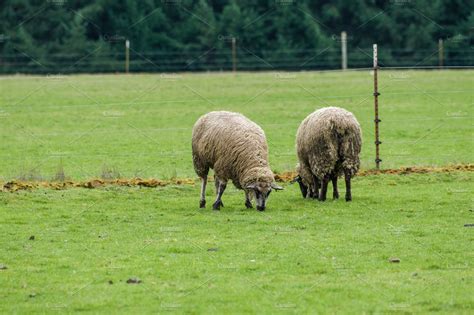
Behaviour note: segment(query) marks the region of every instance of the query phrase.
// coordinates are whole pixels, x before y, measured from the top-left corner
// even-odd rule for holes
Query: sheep
[[[236,188],[245,190],[245,207],[253,208],[251,200],[256,199],[257,210],[261,211],[265,210],[267,200],[272,189],[277,190],[284,189],[274,183],[274,175],[270,168],[268,161],[268,148],[264,131],[256,124],[241,114],[224,111],[214,111],[200,117],[194,125],[192,135],[192,152],[194,168],[197,174],[201,179],[201,185],[200,208],[205,208],[205,194],[208,173],[210,168],[214,169],[216,192],[217,197],[213,205],[213,210],[219,210],[223,204],[221,198],[228,180],[232,181]]]
[[[337,178],[344,174],[346,187],[345,201],[352,201],[351,186],[351,179],[358,171],[360,164],[359,156],[362,144],[361,129],[357,120],[352,113],[344,109],[336,107],[328,107],[317,110],[306,117],[298,128],[296,139],[296,148],[299,162],[297,168],[298,176],[293,180],[299,183],[301,192],[305,198],[316,198],[322,201],[326,200],[328,182],[331,180],[333,185],[333,198],[337,199],[339,195],[337,188]]]

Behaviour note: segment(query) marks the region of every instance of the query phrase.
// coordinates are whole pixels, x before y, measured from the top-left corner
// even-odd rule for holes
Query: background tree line
[[[472,1],[458,0],[331,0],[263,0],[259,1],[241,0],[206,1],[178,0],[2,0],[0,14],[0,68],[3,73],[20,72],[33,72],[50,73],[123,71],[125,38],[131,42],[131,71],[229,70],[231,66],[231,40],[236,37],[238,68],[247,70],[264,69],[323,69],[340,67],[340,33],[345,30],[348,35],[349,67],[371,67],[371,45],[378,42],[382,66],[438,65],[438,39],[444,39],[445,65],[474,65],[473,51],[474,13]]]

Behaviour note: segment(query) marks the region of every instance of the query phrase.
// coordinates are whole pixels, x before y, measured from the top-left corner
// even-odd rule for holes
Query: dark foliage
[[[234,0],[211,1],[171,0],[5,0],[0,3],[0,71],[4,73],[21,72],[56,73],[85,72],[107,72],[124,71],[125,39],[131,42],[131,71],[171,71],[228,70],[232,68],[232,38],[236,39],[238,68],[247,70],[266,69],[285,69],[290,70],[340,68],[340,32],[346,30],[349,55],[349,67],[371,67],[371,47],[374,42],[379,44],[381,65],[390,66],[438,65],[438,39],[444,39],[444,65],[473,65],[473,36],[474,14],[472,2],[459,0],[392,0],[388,1],[370,0],[297,0],[238,1]]]

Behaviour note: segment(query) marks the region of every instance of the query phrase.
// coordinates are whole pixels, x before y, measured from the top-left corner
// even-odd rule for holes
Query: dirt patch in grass
[[[112,180],[98,179],[93,179],[86,181],[50,181],[52,182],[44,181],[29,182],[18,180],[10,181],[2,185],[2,190],[12,192],[20,190],[28,190],[38,188],[49,188],[59,190],[76,187],[93,189],[108,186],[126,186],[131,187],[135,186],[146,187],[163,187],[169,185],[175,185],[194,184],[195,180],[193,179],[179,179],[167,180],[149,179],[134,178],[130,179],[116,179]]]
[[[423,167],[419,166],[411,167],[404,167],[396,169],[390,169],[374,170],[376,169],[360,170],[356,176],[364,176],[384,174],[399,175],[413,174],[436,173],[446,173],[459,171],[470,172],[474,171],[474,164],[458,164],[442,167]],[[296,172],[283,172],[275,175],[275,180],[282,182],[286,182],[290,181],[297,175]]]
[[[86,181],[31,181],[15,180],[4,183],[0,183],[3,192],[13,192],[21,190],[29,190],[39,188],[48,188],[58,190],[77,187],[93,189],[108,186],[125,186],[132,187],[136,186],[143,187],[164,187],[170,185],[192,185],[196,183],[196,179],[187,178],[166,180],[154,179],[144,179],[138,178],[126,179],[123,178],[119,179],[93,179]],[[403,167],[398,169],[368,170],[362,170],[358,172],[357,176],[364,176],[384,174],[398,175],[415,174],[433,173],[466,172],[470,172],[474,171],[474,164],[458,164],[442,167]],[[296,176],[296,172],[285,172],[274,175],[277,182],[289,182]]]

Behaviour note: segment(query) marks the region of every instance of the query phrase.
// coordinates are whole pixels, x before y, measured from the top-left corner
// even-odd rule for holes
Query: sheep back
[[[297,134],[297,152],[300,163],[300,168],[309,168],[314,175],[321,178],[328,174],[341,175],[344,169],[349,171],[351,175],[355,175],[359,168],[360,164],[359,155],[362,143],[360,126],[353,114],[341,108],[333,107],[326,107],[318,110],[309,115],[304,119],[299,128]]]
[[[214,169],[215,175],[222,180],[232,180],[234,184],[237,188],[241,189],[256,180],[273,182],[273,174],[269,168],[268,159],[268,148],[264,131],[256,124],[244,116],[238,113],[223,111],[215,111],[202,116],[198,120],[195,124],[193,130],[192,143],[193,161],[196,173],[202,177],[207,174],[209,168]]]

